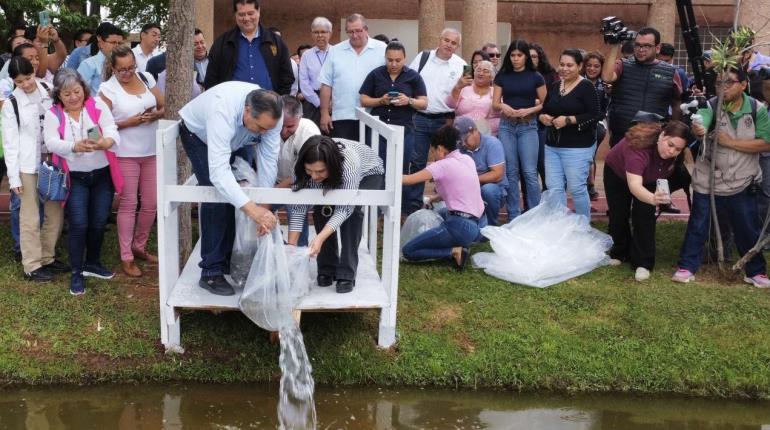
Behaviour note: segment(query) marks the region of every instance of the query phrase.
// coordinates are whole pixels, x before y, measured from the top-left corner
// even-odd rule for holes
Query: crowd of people
[[[457,53],[463,37],[454,27],[442,30],[437,47],[420,52],[410,62],[403,44],[384,35],[370,36],[365,16],[352,13],[344,22],[347,40],[331,45],[333,23],[323,16],[311,21],[308,43],[291,52],[277,29],[262,26],[259,0],[233,0],[234,26],[207,47],[202,31],[194,31],[192,101],[179,111],[181,140],[200,185],[213,185],[229,203],[201,204],[201,287],[218,296],[236,293],[226,279],[235,232],[234,210],[241,210],[266,233],[276,225],[275,207],[254,204],[244,193],[229,167],[237,155],[256,168],[259,186],[297,189],[383,189],[387,146],[360,134],[355,108],[366,107],[383,122],[404,128],[402,215],[407,215],[443,199],[442,224],[414,238],[402,248],[406,261],[446,259],[463,269],[472,243],[482,240],[481,227],[499,224],[504,207],[507,222],[539,204],[542,189],[549,189],[588,223],[595,198],[596,152],[608,134],[610,149],[603,173],[608,206],[612,264],[629,263],[637,281],[647,280],[654,265],[656,210],[671,210],[670,191],[693,188],[692,212],[673,281],[693,281],[709,231],[708,185],[711,175],[701,140],[718,122],[715,183],[717,199],[741,256],[757,241],[764,215],[756,208],[770,196],[770,163],[759,162],[770,141],[770,120],[765,102],[748,96],[750,72],[770,66],[770,59],[753,51],[717,82],[725,88],[725,107],[715,119],[715,98],[700,108],[702,123],[690,123],[679,108],[685,94],[707,92],[694,86],[684,70],[672,65],[673,51],[654,28],[641,28],[630,45],[611,45],[604,54],[568,46],[551,65],[542,46],[522,39],[511,40],[504,52],[493,42],[476,49],[466,63]],[[146,247],[156,214],[155,131],[165,112],[166,55],[160,48],[162,28],[153,22],[142,26],[135,48],[128,48],[125,31],[106,21],[95,29],[78,31],[70,53],[53,26],[12,29],[0,74],[0,95],[4,160],[11,191],[11,229],[26,279],[44,283],[61,273],[70,273],[70,293],[78,296],[86,291],[85,277],[112,278],[115,274],[102,264],[102,243],[114,196],[118,197],[117,226],[122,273],[135,278],[144,275],[136,261],[158,262]],[[318,259],[318,284],[346,293],[354,289],[363,214],[360,207],[289,205],[289,245],[306,245]],[[41,200],[38,191],[42,168],[65,174],[68,194],[64,200]],[[763,256],[757,253],[746,267],[746,283],[770,288]],[[66,224],[69,263],[56,259],[56,244]],[[691,178],[681,159],[688,146],[696,162]],[[311,210],[316,236],[308,241],[308,214]],[[435,192],[425,196],[425,183],[433,181]],[[671,185],[668,192],[657,183],[666,178]]]

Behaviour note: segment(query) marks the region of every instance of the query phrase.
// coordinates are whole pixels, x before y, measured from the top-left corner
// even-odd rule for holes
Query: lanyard
[[[321,66],[323,66],[328,55],[328,51],[323,51],[317,50],[316,49],[315,54]],[[320,54],[319,56],[319,52],[324,52],[323,59],[322,61]]]

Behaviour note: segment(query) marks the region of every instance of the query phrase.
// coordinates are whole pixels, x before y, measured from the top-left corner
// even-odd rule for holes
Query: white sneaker
[[[608,261],[608,265],[611,266],[620,266],[622,263],[622,261],[618,259],[612,258]]]
[[[642,267],[638,267],[636,270],[635,275],[635,280],[641,282],[646,280],[650,278],[650,271],[647,269]]]

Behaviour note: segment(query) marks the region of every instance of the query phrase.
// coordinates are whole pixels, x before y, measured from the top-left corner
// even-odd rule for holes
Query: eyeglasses
[[[356,35],[360,35],[366,31],[365,29],[354,29],[356,30],[352,30],[346,31],[347,34],[351,36],[355,34]]]
[[[499,53],[487,53],[487,55],[491,58],[497,58],[501,57],[501,54]]]
[[[116,68],[115,72],[121,74],[127,74],[132,73],[138,68],[136,67],[138,66],[134,65],[127,68],[117,69]]]
[[[730,87],[740,82],[740,81],[735,80],[731,79],[728,79],[724,81],[717,81],[717,83],[716,84],[721,86],[722,85],[726,87]]]
[[[647,50],[652,49],[657,45],[649,44],[641,44],[635,43],[634,45],[634,49],[641,50]]]

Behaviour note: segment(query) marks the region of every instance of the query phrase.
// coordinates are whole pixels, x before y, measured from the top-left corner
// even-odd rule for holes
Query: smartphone
[[[666,195],[668,196],[668,199],[670,203],[670,194],[669,185],[667,179],[658,179],[656,182],[656,191],[660,191]]]
[[[87,130],[88,139],[89,139],[95,142],[99,140],[101,138],[101,134],[99,129],[98,126],[93,126]]]
[[[470,76],[472,75],[472,72],[471,65],[464,65],[463,68],[463,75]]]
[[[44,10],[39,12],[39,24],[42,28],[43,27],[50,25],[50,13],[48,10]]]
[[[395,98],[399,97],[399,91],[389,91],[387,94],[389,98]]]

